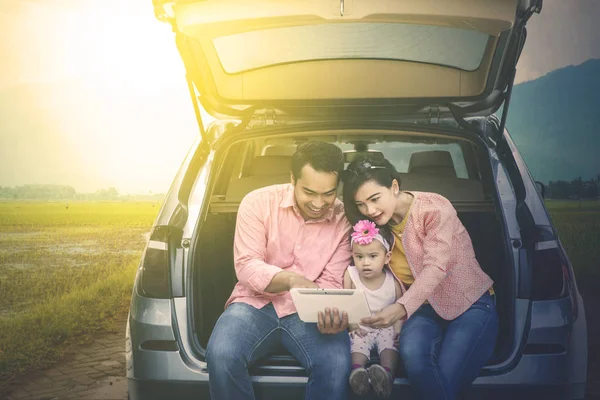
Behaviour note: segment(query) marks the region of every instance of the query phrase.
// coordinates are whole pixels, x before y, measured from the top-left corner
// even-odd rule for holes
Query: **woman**
[[[493,353],[498,330],[498,318],[495,306],[495,298],[490,277],[484,273],[476,260],[471,240],[451,203],[444,197],[435,193],[402,191],[399,174],[388,160],[364,157],[353,161],[344,173],[344,199],[346,214],[352,224],[367,216],[394,240],[390,268],[403,289],[402,297],[373,316],[362,321],[364,325],[376,328],[389,327],[399,320],[405,320],[399,339],[399,350],[408,378],[420,399],[453,399],[473,382],[482,367]]]

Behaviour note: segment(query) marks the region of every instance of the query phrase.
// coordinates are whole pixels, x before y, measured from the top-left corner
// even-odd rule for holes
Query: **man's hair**
[[[338,183],[344,168],[344,156],[340,148],[333,144],[325,142],[315,141],[309,141],[298,146],[296,152],[292,155],[291,170],[293,175],[296,180],[301,178],[301,172],[303,167],[308,164],[315,170],[321,172],[332,172],[338,175]]]

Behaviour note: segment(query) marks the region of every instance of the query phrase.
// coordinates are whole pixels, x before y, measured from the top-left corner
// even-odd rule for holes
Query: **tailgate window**
[[[490,36],[477,31],[438,26],[392,23],[337,23],[289,27],[259,30],[215,38],[213,43],[224,70],[228,73],[236,73],[279,64],[308,61],[342,59],[374,59],[428,63],[445,66],[467,71],[475,71],[480,65]]]

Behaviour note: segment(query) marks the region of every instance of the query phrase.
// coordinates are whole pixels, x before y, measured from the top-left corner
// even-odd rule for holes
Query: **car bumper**
[[[181,336],[175,334],[172,327],[173,318],[171,300],[147,299],[134,294],[127,326],[126,351],[128,384],[130,400],[145,399],[209,399],[208,381],[209,375],[206,364],[197,360],[184,348],[167,351],[150,350],[144,349],[143,343],[150,341],[160,341],[178,343],[183,340]],[[558,354],[524,354],[510,371],[503,373],[478,377],[473,384],[466,398],[507,399],[513,400],[538,398],[543,399],[583,399],[585,395],[585,378],[568,374],[577,363],[573,354],[565,352]],[[258,373],[252,377],[257,399],[303,399],[307,376],[293,376],[299,372],[291,368],[286,376],[264,373]],[[394,385],[394,393],[404,399],[411,399],[410,386],[406,378],[396,378]],[[573,330],[585,329],[585,325],[580,326],[576,323]]]
[[[507,385],[482,385],[474,384],[468,394],[462,398],[472,400],[485,398],[487,400],[520,400],[543,399],[547,400],[584,399],[585,384],[561,385],[533,385],[529,384]],[[128,379],[129,400],[148,399],[171,399],[175,398],[183,400],[190,399],[210,399],[208,381],[155,381]],[[255,394],[257,399],[272,400],[285,398],[287,400],[304,399],[304,391],[305,381],[294,382],[287,379],[262,379],[254,382]],[[396,379],[393,392],[392,398],[401,398],[407,400],[416,399],[411,392],[408,383],[405,379]],[[362,399],[369,398],[356,396],[349,398]]]

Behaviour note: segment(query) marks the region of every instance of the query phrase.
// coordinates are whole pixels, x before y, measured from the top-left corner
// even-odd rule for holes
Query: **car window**
[[[335,23],[267,29],[225,36],[213,39],[213,44],[223,67],[227,73],[235,73],[278,64],[307,61],[341,59],[375,59],[409,61],[441,65],[474,72],[480,65],[490,36],[480,32],[449,27],[394,23]]]
[[[430,151],[445,151],[449,152],[456,172],[456,177],[468,179],[468,175],[464,156],[461,148],[458,143],[442,144],[424,144],[410,143],[392,142],[390,143],[374,144],[369,147],[372,150],[376,150],[382,152],[387,159],[395,166],[398,172],[405,173],[409,172],[409,167],[411,156],[415,153]]]

